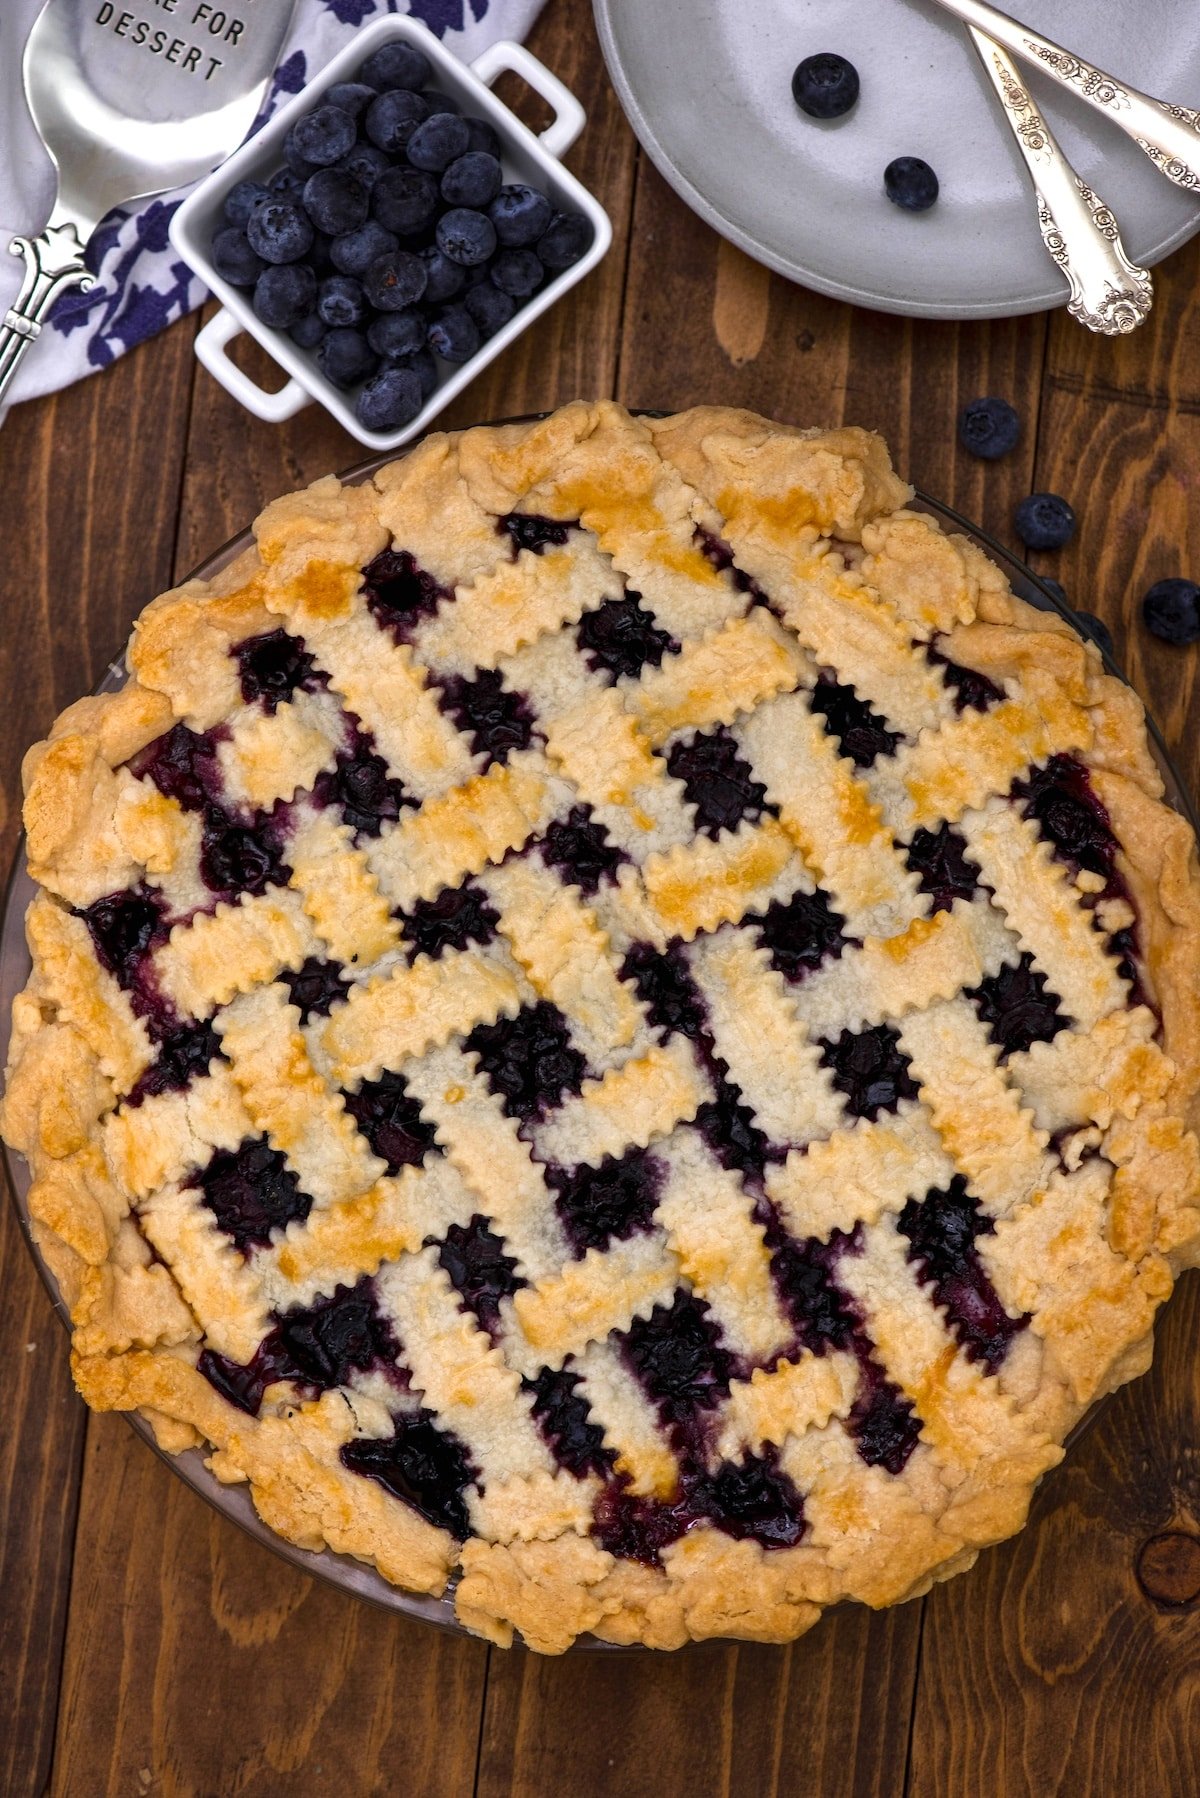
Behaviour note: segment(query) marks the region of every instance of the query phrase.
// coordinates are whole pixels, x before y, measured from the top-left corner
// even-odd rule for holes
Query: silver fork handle
[[[1149,313],[1154,295],[1151,275],[1127,257],[1114,216],[1071,166],[1020,80],[1017,69],[1004,49],[973,24],[967,28],[1002,105],[1035,187],[1040,230],[1047,249],[1070,283],[1069,313],[1089,329],[1109,336],[1133,331]]]
[[[1185,190],[1200,190],[1200,112],[1151,97],[1119,81],[981,0],[935,0],[939,5],[966,23],[985,32],[1012,53],[1044,71],[1051,80],[1074,93],[1103,114],[1141,148],[1163,175]]]
[[[23,357],[41,333],[44,317],[60,292],[75,286],[86,292],[94,283],[83,259],[85,245],[74,225],[68,222],[56,225],[52,222],[37,237],[14,236],[9,245],[10,253],[24,257],[25,269],[21,288],[16,301],[0,321],[0,403]]]

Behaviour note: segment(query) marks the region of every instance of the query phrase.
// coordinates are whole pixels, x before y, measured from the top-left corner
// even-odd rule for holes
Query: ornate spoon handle
[[[10,253],[24,257],[25,271],[20,292],[13,306],[0,319],[0,397],[1,401],[23,356],[41,333],[44,316],[58,293],[73,285],[86,291],[94,281],[83,260],[85,245],[73,223],[52,221],[41,234],[32,238],[16,235],[9,244]]]
[[[1071,284],[1068,312],[1089,329],[1109,336],[1131,332],[1144,320],[1153,302],[1151,274],[1133,263],[1125,252],[1114,216],[1071,166],[1019,79],[1018,72],[1005,50],[972,24],[970,35],[1000,100],[1034,184],[1040,230],[1047,249]]]
[[[1048,77],[1079,96],[1129,136],[1167,178],[1185,190],[1200,190],[1200,112],[1159,100],[1117,80],[981,0],[935,0],[939,5],[967,24],[981,30],[1018,57],[1044,70]]]

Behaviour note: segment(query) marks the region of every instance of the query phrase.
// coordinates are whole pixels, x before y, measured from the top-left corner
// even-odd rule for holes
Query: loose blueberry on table
[[[958,437],[963,446],[974,455],[987,460],[997,459],[1014,449],[1019,437],[1019,418],[1014,408],[1005,400],[989,395],[969,401],[961,410],[958,422]]]
[[[592,240],[591,224],[579,213],[557,211],[547,195],[523,183],[504,184],[500,139],[486,120],[462,115],[451,98],[431,88],[432,68],[421,51],[396,42],[364,61],[355,79],[334,84],[291,128],[284,143],[284,166],[266,184],[244,179],[231,188],[212,242],[213,266],[230,286],[252,290],[254,311],[264,324],[288,332],[297,348],[313,354],[323,374],[337,387],[355,390],[355,415],[368,429],[387,434],[413,421],[434,390],[444,366],[466,363],[540,290],[584,255]],[[403,327],[386,328],[392,316],[404,319]]]
[[[1186,579],[1174,577],[1155,582],[1147,591],[1142,602],[1143,617],[1148,629],[1162,640],[1175,645],[1185,645],[1200,639],[1200,586]]]
[[[1014,514],[1017,534],[1028,549],[1048,550],[1063,547],[1074,534],[1076,523],[1074,511],[1062,496],[1051,493],[1034,493],[1019,503]]]

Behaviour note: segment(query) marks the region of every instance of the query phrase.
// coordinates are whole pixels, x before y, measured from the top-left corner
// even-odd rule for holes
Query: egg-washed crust
[[[489,1640],[560,1653],[581,1633],[664,1648],[712,1635],[787,1642],[844,1597],[880,1607],[923,1592],[1023,1525],[1033,1487],[1091,1404],[1150,1365],[1154,1313],[1199,1251],[1200,887],[1191,828],[1165,803],[1138,699],[1062,621],[1022,603],[979,549],[915,510],[879,439],[857,429],[800,431],[722,407],[645,421],[603,402],[570,404],[543,421],[434,436],[359,486],[327,478],[266,508],[249,550],[211,582],[191,581],[151,603],[135,626],[126,688],[70,706],[24,760],[33,974],[15,1005],[2,1133],[29,1161],[35,1238],[72,1314],[74,1380],[94,1409],[141,1410],[169,1451],[206,1445],[218,1479],[249,1482],[258,1513],[288,1541],[357,1556],[406,1589],[453,1593],[459,1619]],[[590,1530],[601,1480],[554,1464],[532,1421],[519,1376],[570,1363],[633,1493],[670,1498],[678,1447],[607,1342],[680,1290],[701,1296],[745,1364],[709,1420],[725,1460],[768,1452],[804,1499],[800,1540],[776,1549],[699,1519],[649,1563],[610,1554]],[[304,643],[421,806],[366,843],[313,806],[289,846],[290,881],[198,913],[196,819],[127,765],[179,721],[198,733],[231,726],[220,753],[227,789],[257,809],[298,798],[336,747],[320,703],[248,715],[232,649],[282,626]],[[920,1442],[896,1474],[856,1451],[854,1354],[779,1348],[782,1313],[748,1192],[689,1126],[709,1089],[684,1037],[656,1034],[617,953],[642,940],[681,943],[724,1064],[763,1134],[794,1145],[764,1171],[767,1196],[799,1237],[860,1230],[838,1271],[888,1378],[921,1420]],[[244,1366],[281,1304],[384,1269],[403,1340],[423,1403],[463,1437],[483,1474],[465,1543],[342,1462],[342,1446],[393,1427],[378,1388],[339,1386],[308,1400],[280,1381],[253,1416],[229,1403],[196,1366],[205,1345]],[[142,881],[166,894],[174,924],[154,975],[183,1015],[214,1018],[226,1055],[189,1088],[120,1107],[155,1053],[145,1020],[94,955],[80,909]],[[974,1245],[1010,1319],[1030,1317],[994,1374],[962,1351],[895,1225],[905,1201],[961,1172],[992,1224]],[[1137,1003],[1082,898],[1098,888],[1050,852],[1003,794],[1054,753],[1082,762],[1119,846],[1116,869],[1136,915]],[[517,1132],[460,1049],[472,1021],[505,1019],[534,999],[558,1006],[597,1074],[540,1125]],[[546,1231],[541,1167],[539,1157],[586,1164],[648,1144],[668,1171],[651,1228],[572,1259]],[[189,1169],[261,1131],[314,1198],[311,1218],[243,1257],[186,1185]],[[714,724],[731,729],[774,808],[758,822],[679,841],[680,789],[665,776],[666,745]],[[486,769],[429,696],[428,669],[447,676],[493,668],[534,694],[544,741]],[[920,1094],[874,1120],[841,1114],[809,1037],[893,1019]],[[636,593],[680,651],[615,686],[590,672],[573,687],[552,658],[584,612],[623,593]],[[1017,944],[1063,998],[1076,1026],[1000,1060],[962,994]],[[340,1093],[400,1058],[447,1154],[388,1176],[351,1123]],[[461,1304],[425,1238],[475,1211],[492,1218],[524,1280],[490,1337]],[[838,960],[787,986],[742,920],[814,882],[833,895],[851,940]],[[499,947],[403,961],[397,915],[467,874],[479,879],[500,918]],[[635,847],[593,902],[520,850],[581,797]],[[944,820],[961,830],[988,883],[982,898],[933,913],[894,845]],[[362,570],[391,543],[453,593],[403,642],[376,625],[361,597]],[[865,773],[843,758],[806,703],[819,667],[867,697],[900,744]],[[276,976],[314,954],[357,962],[350,998],[304,1027]],[[512,555],[496,521],[516,513],[572,523],[565,546]],[[957,709],[925,645],[1001,690],[989,709]],[[1103,929],[1119,930],[1130,906],[1108,897]]]

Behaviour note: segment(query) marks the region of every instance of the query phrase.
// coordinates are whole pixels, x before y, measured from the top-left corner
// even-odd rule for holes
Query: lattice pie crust
[[[914,512],[879,440],[861,431],[802,432],[716,408],[652,422],[580,402],[538,423],[433,437],[359,487],[328,478],[265,509],[250,550],[217,579],[165,593],[137,621],[125,691],[71,706],[25,762],[33,977],[17,1002],[3,1133],[31,1162],[37,1237],[72,1309],[74,1378],[92,1407],[143,1411],[169,1450],[207,1443],[219,1479],[249,1482],[260,1514],[291,1542],[358,1556],[404,1587],[453,1596],[472,1631],[557,1653],[582,1632],[665,1648],[714,1634],[783,1642],[843,1597],[880,1607],[923,1591],[1023,1524],[1032,1488],[1088,1405],[1149,1365],[1153,1314],[1199,1249],[1197,875],[1190,830],[1162,801],[1138,702],[1060,620],[1027,608],[975,546]]]

